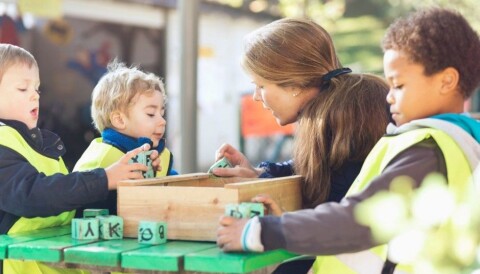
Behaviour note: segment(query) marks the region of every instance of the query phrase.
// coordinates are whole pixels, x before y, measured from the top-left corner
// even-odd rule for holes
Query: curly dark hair
[[[418,11],[405,18],[397,20],[388,29],[385,35],[382,44],[383,51],[390,49],[405,52],[413,62],[423,65],[425,69],[425,75],[430,76],[449,67],[455,68],[458,72],[460,77],[459,84],[461,94],[466,98],[470,97],[480,83],[480,39],[478,35],[472,28],[463,16],[457,12],[450,10],[436,7]]]

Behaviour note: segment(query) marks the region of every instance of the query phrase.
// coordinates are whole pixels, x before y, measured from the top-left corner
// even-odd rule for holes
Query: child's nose
[[[166,120],[162,115],[160,118],[159,124],[160,122],[160,125],[165,125],[166,124]]]
[[[40,98],[40,93],[35,90],[34,90],[32,94],[32,99],[37,100]]]

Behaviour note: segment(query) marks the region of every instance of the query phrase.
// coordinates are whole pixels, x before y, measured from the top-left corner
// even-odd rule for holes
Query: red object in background
[[[253,100],[251,94],[247,94],[242,96],[241,101],[241,113],[240,117],[241,121],[241,134],[243,138],[250,137],[266,137],[279,134],[288,135],[292,135],[294,131],[294,125],[290,124],[286,126],[282,126],[278,125],[274,117],[271,112],[263,108],[262,104]]]
[[[15,21],[10,17],[6,15],[3,15],[0,19],[0,42],[3,43],[15,45],[19,46],[19,40],[17,32],[16,25]]]

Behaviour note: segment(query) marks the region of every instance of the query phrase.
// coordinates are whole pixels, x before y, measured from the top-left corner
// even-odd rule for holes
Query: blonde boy
[[[97,130],[101,133],[101,137],[92,141],[90,145],[75,165],[74,170],[86,170],[106,166],[122,157],[126,152],[139,145],[148,144],[160,154],[160,164],[155,176],[165,176],[179,174],[172,168],[173,156],[165,146],[165,141],[164,137],[166,122],[164,118],[166,96],[163,83],[160,78],[153,74],[144,72],[135,67],[127,67],[122,63],[114,61],[108,66],[108,71],[100,80],[93,91],[91,111],[94,124]],[[107,203],[103,202],[88,206],[92,207],[108,208],[112,214],[116,214],[116,191],[111,191]]]
[[[37,62],[29,52],[19,47],[7,44],[0,44],[0,234],[9,234],[69,224],[76,209],[90,203],[107,199],[108,190],[116,189],[117,182],[124,179],[138,179],[142,176],[134,170],[147,170],[147,166],[140,164],[128,164],[129,159],[150,146],[137,147],[107,167],[94,169],[87,172],[74,172],[69,174],[61,156],[66,152],[62,140],[52,132],[37,128],[39,114],[40,82]],[[0,274],[3,268],[4,273],[80,273],[84,271],[54,269],[43,264],[32,261],[5,260],[3,266],[0,265]],[[151,158],[159,157],[156,153]]]

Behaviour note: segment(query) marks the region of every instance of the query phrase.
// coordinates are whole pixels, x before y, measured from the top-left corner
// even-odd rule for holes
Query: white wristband
[[[264,247],[261,241],[261,224],[259,220],[258,215],[249,220],[243,230],[241,239],[243,251],[258,252],[264,252]]]

